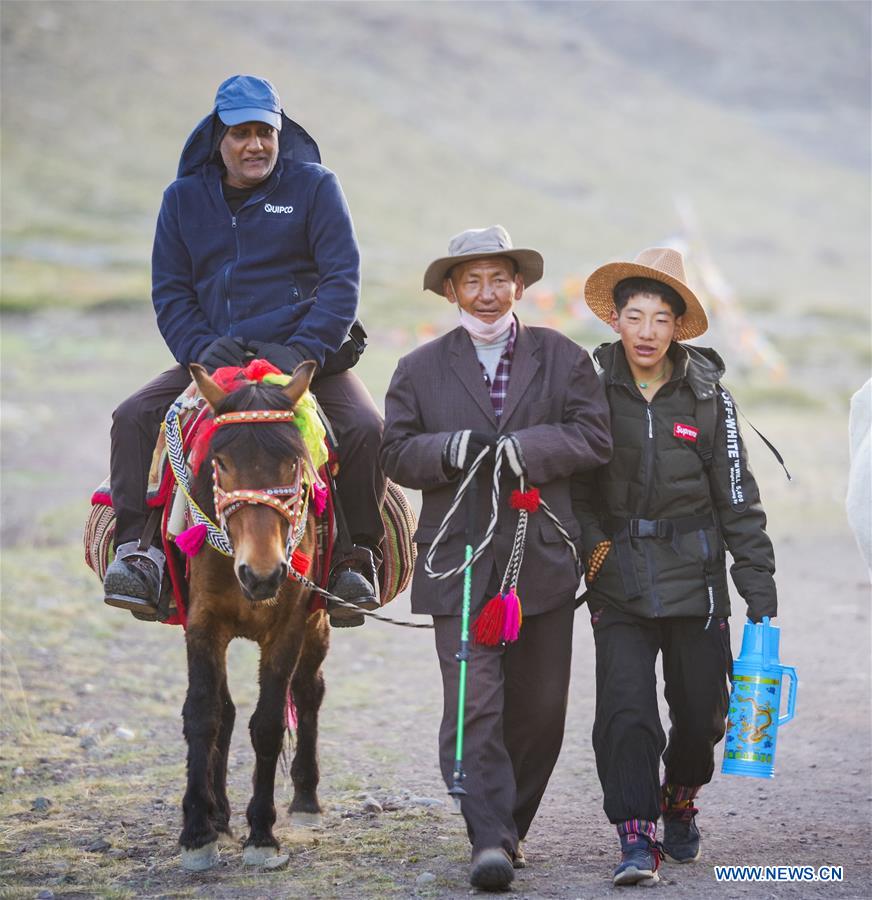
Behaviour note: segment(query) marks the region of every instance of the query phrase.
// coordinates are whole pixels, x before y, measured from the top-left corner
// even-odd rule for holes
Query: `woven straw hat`
[[[494,257],[506,257],[515,261],[526,288],[542,278],[544,267],[543,258],[538,251],[530,249],[514,248],[511,238],[505,228],[499,224],[481,229],[469,229],[451,238],[448,249],[448,255],[431,262],[424,275],[423,288],[428,289],[440,295],[444,295],[443,282],[453,266],[475,259]]]
[[[587,279],[584,290],[586,303],[597,316],[606,323],[611,324],[611,315],[615,308],[613,292],[616,285],[623,279],[634,277],[648,278],[659,281],[673,288],[684,300],[687,308],[682,317],[682,324],[676,331],[674,339],[680,341],[700,336],[707,330],[708,322],[706,314],[699,300],[687,284],[683,258],[680,252],[670,248],[649,248],[641,252],[633,262],[619,262],[609,263],[598,268]]]

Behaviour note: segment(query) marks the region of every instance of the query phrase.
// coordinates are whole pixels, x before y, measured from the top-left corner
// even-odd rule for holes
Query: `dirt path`
[[[441,709],[439,676],[430,634],[369,623],[362,629],[335,633],[328,661],[320,747],[324,820],[319,830],[296,829],[281,811],[277,834],[291,858],[287,868],[272,872],[244,871],[239,846],[224,847],[218,870],[195,877],[179,871],[177,845],[185,753],[179,712],[186,688],[182,631],[140,622],[101,605],[98,582],[82,565],[79,537],[86,496],[105,471],[109,408],[160,366],[161,354],[150,335],[131,363],[130,338],[148,325],[144,316],[114,315],[46,318],[3,322],[3,468],[2,745],[0,767],[0,895],[12,897],[467,897],[467,846],[461,818],[452,814],[436,768],[436,732]],[[868,577],[844,525],[806,522],[788,510],[773,517],[782,607],[782,658],[800,672],[798,716],[779,737],[777,776],[772,782],[717,775],[701,798],[704,857],[695,866],[665,868],[662,889],[681,896],[766,897],[862,897],[870,894],[870,613]],[[563,753],[526,846],[530,867],[519,873],[512,892],[519,897],[589,898],[610,895],[616,838],[604,818],[589,739],[593,710],[593,656],[587,616],[577,615],[570,708]],[[230,793],[237,835],[242,836],[253,760],[246,727],[256,697],[255,648],[236,643],[230,653],[231,688],[238,712],[230,765]],[[843,883],[716,884],[712,867],[721,864],[843,865]],[[47,372],[39,360],[49,348],[60,363]],[[287,803],[290,779],[282,776],[276,794]],[[408,614],[407,599],[399,598],[391,611]],[[739,637],[740,617],[733,617],[734,648]]]

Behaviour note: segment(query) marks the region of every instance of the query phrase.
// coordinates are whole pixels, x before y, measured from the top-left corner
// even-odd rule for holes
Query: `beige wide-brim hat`
[[[429,265],[424,275],[423,288],[444,296],[443,282],[454,265],[476,259],[492,257],[506,257],[515,261],[526,287],[541,279],[544,269],[544,260],[539,252],[532,249],[514,248],[510,237],[505,228],[498,224],[487,228],[466,230],[450,239],[448,250],[448,255],[435,260]]]
[[[595,314],[606,323],[611,324],[611,316],[615,308],[613,292],[616,285],[624,279],[635,277],[649,278],[669,285],[683,298],[687,308],[682,317],[682,324],[676,331],[674,339],[678,341],[688,340],[703,334],[708,328],[707,316],[699,300],[686,282],[684,263],[681,253],[671,248],[649,248],[641,252],[633,262],[612,262],[597,268],[587,279],[584,290],[586,303]]]

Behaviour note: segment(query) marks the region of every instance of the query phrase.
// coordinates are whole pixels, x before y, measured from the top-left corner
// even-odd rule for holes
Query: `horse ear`
[[[312,380],[317,369],[317,364],[311,360],[307,360],[296,366],[291,376],[291,380],[287,386],[283,388],[283,392],[293,407],[297,403],[302,396],[309,387]]]
[[[193,379],[196,383],[202,395],[210,406],[214,412],[228,394],[213,380],[204,367],[196,363],[192,363],[189,367],[189,371]]]

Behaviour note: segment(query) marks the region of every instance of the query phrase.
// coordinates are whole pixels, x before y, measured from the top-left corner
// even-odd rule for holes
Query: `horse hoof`
[[[269,846],[258,847],[253,845],[248,845],[243,848],[243,864],[253,866],[266,866],[270,868],[275,868],[285,863],[290,858],[286,855],[279,856],[278,850],[275,847]],[[283,858],[283,862],[273,862],[273,860],[278,860]]]
[[[202,847],[192,850],[183,848],[181,854],[181,865],[184,870],[194,872],[205,871],[211,869],[219,862],[218,841],[216,840]]]
[[[321,813],[296,812],[292,811],[290,814],[289,822],[291,825],[298,826],[305,828],[320,828],[323,823],[323,817]]]

